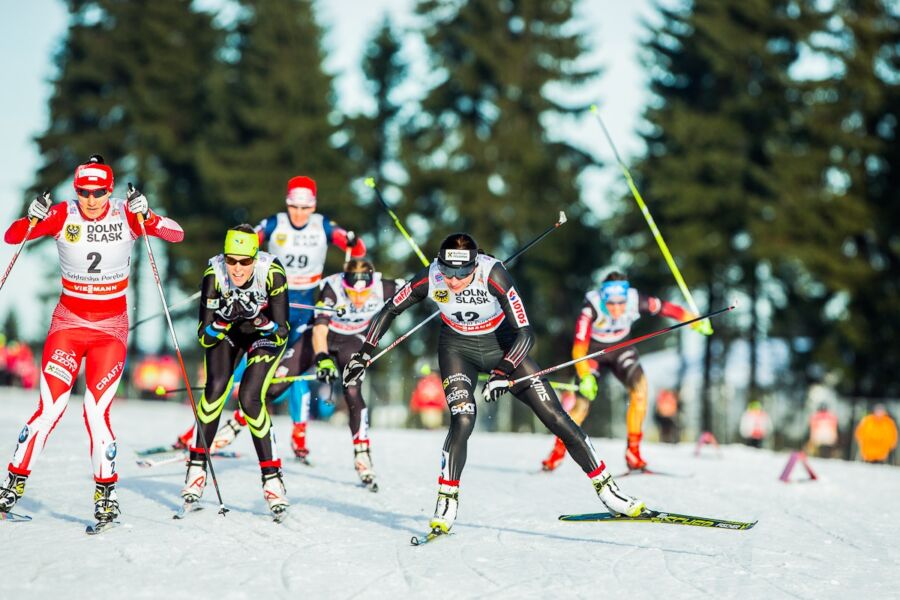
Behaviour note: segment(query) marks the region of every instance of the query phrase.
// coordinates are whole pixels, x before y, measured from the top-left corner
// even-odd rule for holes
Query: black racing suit
[[[289,331],[288,318],[289,312],[286,275],[279,260],[275,258],[268,271],[266,283],[267,301],[259,316],[274,323],[275,330],[262,333],[251,320],[240,319],[232,322],[229,330],[223,335],[210,327],[218,318],[216,309],[221,301],[221,292],[212,267],[208,268],[203,278],[198,336],[201,345],[206,348],[205,363],[207,378],[205,389],[198,406],[198,418],[203,425],[202,430],[207,445],[215,438],[219,418],[232,385],[234,371],[244,353],[247,353],[247,364],[238,393],[238,400],[249,427],[262,472],[266,474],[276,472],[282,465],[271,437],[271,420],[266,407],[266,392],[285,348]],[[198,439],[191,449],[191,459],[204,460],[204,455]],[[253,281],[252,277],[241,289],[251,288]]]
[[[541,370],[537,363],[526,355],[534,343],[534,335],[529,325],[519,327],[507,294],[514,285],[510,275],[501,263],[497,262],[490,270],[488,290],[500,302],[505,318],[499,328],[489,333],[474,335],[459,334],[443,322],[441,326],[438,349],[439,364],[451,417],[450,428],[443,447],[441,483],[457,486],[466,461],[467,441],[474,428],[476,418],[475,389],[478,373],[500,371],[513,379]],[[511,393],[532,409],[545,426],[564,441],[569,452],[585,472],[592,476],[600,471],[600,463],[586,435],[567,414],[546,379],[524,381],[511,388]],[[388,301],[371,323],[362,351],[371,356],[381,338],[395,317],[428,296],[429,269],[423,269],[410,281],[411,293],[403,289],[396,295],[403,300],[397,304]]]

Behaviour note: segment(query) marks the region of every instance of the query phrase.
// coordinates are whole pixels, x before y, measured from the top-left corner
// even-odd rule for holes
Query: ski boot
[[[115,483],[103,483],[97,482],[95,487],[94,498],[95,509],[94,516],[98,523],[108,523],[113,521],[121,515],[115,487]]]
[[[448,534],[456,519],[458,507],[458,486],[455,486],[442,483],[439,488],[438,497],[434,515],[429,524],[433,533]]]
[[[289,506],[284,485],[282,472],[279,470],[273,473],[264,473],[262,477],[263,495],[276,522],[281,522],[287,515],[287,509]]]
[[[608,471],[603,470],[602,472],[591,479],[593,485],[598,496],[611,513],[625,515],[631,517],[639,516],[646,508],[645,503],[622,492]]]
[[[370,453],[370,444],[369,440],[354,441],[354,461],[355,469],[361,481],[370,491],[377,492],[379,487],[375,481],[375,475]]]
[[[199,501],[203,493],[206,483],[206,460],[201,460],[193,459],[188,462],[188,467],[185,479],[185,485],[181,492],[182,497],[185,505],[193,504]]]
[[[309,450],[306,446],[306,428],[307,424],[305,423],[294,423],[291,436],[291,446],[296,457],[302,462],[306,464],[309,464],[308,458]]]
[[[559,466],[564,459],[567,451],[564,443],[561,439],[557,437],[553,448],[550,454],[546,459],[542,461],[542,467],[544,471],[553,471]]]
[[[231,444],[246,425],[245,421],[243,425],[237,419],[231,418],[218,430],[211,444],[210,451],[214,453],[226,447]]]
[[[633,434],[629,433],[628,436],[628,443],[625,454],[626,462],[629,470],[641,470],[646,468],[647,464],[640,454],[640,442],[642,438],[642,433]]]
[[[20,475],[8,472],[7,477],[0,490],[0,512],[10,512],[20,498],[24,493],[27,476]]]

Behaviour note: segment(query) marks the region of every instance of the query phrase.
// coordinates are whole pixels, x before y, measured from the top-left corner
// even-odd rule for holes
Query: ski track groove
[[[809,525],[827,535],[837,540],[843,544],[856,550],[861,552],[865,552],[865,549],[843,536],[834,532],[818,523],[818,522],[803,515],[789,510],[785,510],[785,513],[792,517]]]

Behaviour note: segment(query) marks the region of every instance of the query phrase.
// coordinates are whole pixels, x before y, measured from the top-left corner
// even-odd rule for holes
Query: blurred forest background
[[[68,0],[69,27],[57,53],[47,128],[37,137],[42,163],[23,199],[23,207],[38,189],[51,188],[57,201],[70,198],[73,167],[97,151],[115,168],[118,194],[133,180],[157,208],[183,225],[187,241],[176,245],[154,244],[170,300],[195,292],[208,257],[219,252],[225,228],[283,210],[285,182],[295,174],[308,174],[319,182],[319,211],[363,236],[377,268],[394,277],[410,276],[421,265],[361,180],[374,176],[387,201],[428,256],[448,232],[468,230],[487,251],[501,259],[548,227],[564,209],[571,221],[531,250],[512,269],[539,335],[536,358],[546,366],[567,360],[575,321],[584,295],[613,265],[625,271],[637,289],[685,305],[643,217],[624,184],[603,215],[587,207],[582,173],[591,166],[617,170],[610,151],[601,157],[559,135],[561,122],[601,131],[580,88],[603,76],[575,14],[576,0],[420,0],[415,7],[417,28],[398,28],[387,18],[370,35],[362,67],[375,110],[350,116],[338,110],[321,29],[309,0],[232,0],[233,17],[225,23],[188,0]],[[826,379],[841,396],[859,401],[900,397],[900,345],[893,340],[900,327],[900,4],[886,0],[698,0],[657,5],[657,24],[644,26],[642,59],[652,94],[639,128],[647,153],[628,166],[702,311],[740,300],[740,310],[713,323],[715,335],[705,338],[690,330],[640,346],[643,356],[662,350],[680,357],[664,374],[645,364],[649,379],[671,378],[692,410],[693,431],[712,430],[723,440],[733,436],[732,418],[722,416],[753,399],[779,398],[785,416],[803,415],[807,386]],[[405,402],[420,364],[434,364],[435,327],[399,347],[371,383],[387,405]],[[429,68],[418,98],[398,100],[397,90],[411,82],[399,49],[409,35],[421,38]],[[192,309],[181,312],[183,345],[197,359]],[[689,345],[699,348],[698,385],[685,392]],[[825,76],[805,77],[803,63],[814,59],[828,65]],[[424,308],[393,327],[397,335],[431,310]],[[642,319],[636,334],[668,325],[664,320]],[[610,403],[591,419],[621,421]],[[511,428],[529,428],[533,421],[513,410]],[[158,307],[158,297],[144,294],[132,301]],[[139,257],[133,279],[151,277]],[[582,0],[590,10],[604,11],[604,2]],[[331,253],[327,270],[339,269],[341,257]],[[739,383],[729,383],[729,369],[740,371]]]

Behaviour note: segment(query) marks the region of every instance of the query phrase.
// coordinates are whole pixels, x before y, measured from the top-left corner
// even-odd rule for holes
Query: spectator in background
[[[833,458],[838,448],[839,436],[838,419],[835,413],[829,409],[828,405],[823,402],[809,418],[809,434],[807,446],[807,453],[811,455],[826,458]]]
[[[421,369],[422,376],[413,391],[410,402],[410,410],[413,415],[418,415],[422,427],[429,429],[436,429],[443,426],[443,418],[446,402],[442,382],[439,375],[431,371],[431,367],[426,364]]]
[[[884,404],[875,404],[872,413],[862,419],[856,429],[855,435],[863,461],[873,463],[884,463],[892,450],[896,447],[898,439],[898,431],[895,422],[887,413]]]
[[[768,436],[771,430],[771,420],[759,401],[754,400],[747,404],[747,408],[743,414],[740,421],[740,433],[747,445],[758,448],[762,447],[764,439]]]
[[[661,442],[666,443],[677,443],[679,440],[678,423],[677,422],[678,418],[679,404],[677,395],[673,390],[663,389],[657,395],[654,414],[654,419],[659,430],[659,437]]]

